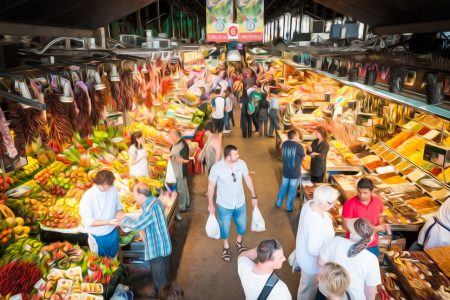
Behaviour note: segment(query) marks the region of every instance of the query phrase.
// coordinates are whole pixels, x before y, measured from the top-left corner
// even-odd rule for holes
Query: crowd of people
[[[328,212],[340,197],[339,192],[330,186],[321,184],[326,180],[326,159],[329,147],[326,129],[320,126],[315,129],[316,139],[306,146],[301,145],[301,138],[290,122],[293,115],[302,113],[302,103],[299,98],[289,104],[282,116],[278,99],[281,91],[273,79],[262,82],[256,80],[257,74],[246,68],[242,72],[237,71],[228,78],[223,78],[208,92],[202,86],[199,107],[206,112],[209,104],[212,109],[209,119],[204,125],[204,145],[199,157],[209,181],[206,193],[209,214],[216,215],[220,229],[220,238],[224,244],[219,258],[228,263],[237,260],[238,274],[247,300],[264,299],[284,300],[293,298],[286,284],[275,273],[287,259],[282,246],[276,239],[262,240],[256,248],[248,249],[244,241],[247,225],[247,203],[244,190],[244,182],[251,195],[251,206],[258,208],[258,198],[246,162],[241,159],[237,147],[230,144],[223,147],[223,134],[229,133],[235,125],[234,112],[239,104],[242,138],[251,138],[253,134],[270,137],[283,126],[288,138],[282,145],[282,175],[278,195],[274,202],[276,208],[281,209],[287,194],[286,210],[289,214],[295,211],[294,204],[302,177],[302,162],[307,154],[311,157],[310,180],[315,186],[312,199],[301,204],[293,266],[301,275],[296,298],[303,300],[323,299],[342,300],[375,299],[377,285],[382,284],[377,257],[380,253],[378,246],[378,233],[383,232],[390,234],[390,229],[383,219],[383,201],[373,193],[374,185],[370,179],[362,178],[357,182],[357,195],[343,202],[342,225],[346,232],[346,237],[336,236],[332,220]],[[124,232],[139,230],[144,232],[145,259],[150,263],[155,290],[151,297],[157,299],[183,299],[183,293],[180,287],[170,281],[169,258],[172,252],[172,246],[163,205],[146,184],[136,183],[132,191],[136,202],[143,214],[135,218],[127,217],[123,212],[118,193],[114,186],[114,176],[111,172],[104,170],[96,173],[93,186],[84,194],[80,204],[80,215],[89,237],[89,247],[99,255],[115,257],[119,248],[119,228]],[[166,187],[178,197],[180,213],[190,208],[190,196],[187,178],[188,174],[189,148],[179,131],[174,129],[169,132],[172,142],[170,164],[173,175],[166,179]],[[449,215],[450,203],[448,200],[440,209],[436,218],[429,221],[419,235],[418,248],[450,244]],[[149,176],[147,159],[142,133],[136,131],[131,137],[129,152],[130,176]],[[232,220],[236,226],[237,236],[235,244],[239,256],[233,258],[229,239]],[[236,81],[242,82],[244,90],[232,90]],[[177,213],[177,220],[182,220],[181,215]]]

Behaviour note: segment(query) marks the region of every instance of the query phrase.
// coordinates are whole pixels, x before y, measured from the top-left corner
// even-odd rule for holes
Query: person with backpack
[[[224,127],[225,102],[225,98],[221,96],[221,92],[220,88],[219,88],[214,91],[215,95],[212,101],[212,112],[211,116],[214,126],[214,132],[218,132],[221,137]]]
[[[250,97],[245,93],[242,94],[240,108],[241,106],[241,124],[242,134],[243,138],[251,138],[252,134],[252,116],[255,112],[255,107],[252,100],[251,101]]]
[[[291,300],[292,297],[286,284],[278,278],[274,271],[282,268],[283,263],[286,259],[281,244],[275,239],[261,241],[257,248],[242,252],[239,256],[238,261],[238,272],[245,294],[246,300]]]

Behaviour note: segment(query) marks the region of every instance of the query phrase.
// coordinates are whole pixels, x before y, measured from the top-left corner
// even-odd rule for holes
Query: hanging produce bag
[[[168,163],[167,166],[165,182],[168,183],[176,183],[176,179],[172,164],[171,159],[168,159]]]
[[[214,214],[210,214],[207,221],[205,228],[206,232],[208,237],[215,239],[219,239],[220,237],[220,228],[217,220]]]
[[[261,232],[266,230],[265,227],[265,222],[259,209],[257,208],[259,207],[254,207],[253,211],[252,216],[251,230],[257,232]]]

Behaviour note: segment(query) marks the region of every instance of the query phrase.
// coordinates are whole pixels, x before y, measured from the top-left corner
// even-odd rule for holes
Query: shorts
[[[231,221],[232,217],[236,226],[236,230],[239,235],[244,235],[246,232],[246,206],[244,203],[241,207],[233,209],[228,209],[224,208],[217,204],[218,210],[218,220],[220,228],[220,238],[224,240],[228,238],[230,231]]]
[[[224,118],[218,119],[212,118],[212,119],[214,126],[214,132],[218,132],[219,133],[223,132],[224,128]]]

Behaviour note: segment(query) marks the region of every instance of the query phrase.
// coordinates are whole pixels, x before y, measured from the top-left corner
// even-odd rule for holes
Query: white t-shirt
[[[233,101],[231,97],[229,96],[230,97],[226,97],[226,101],[225,110],[226,112],[230,112],[232,110],[233,106]]]
[[[317,262],[318,257],[322,248],[332,241],[335,234],[331,218],[326,212],[323,217],[311,208],[312,201],[308,201],[302,208],[299,220],[296,242],[296,261],[304,272],[310,275],[318,274],[319,270],[319,266]]]
[[[271,274],[267,274],[263,275],[254,273],[253,270],[255,263],[246,257],[238,257],[238,272],[244,291],[247,300],[256,300],[262,291],[270,275]],[[292,299],[291,295],[287,286],[283,281],[279,280],[273,288],[267,299],[270,300],[290,300]]]
[[[243,177],[248,175],[249,173],[246,163],[242,160],[239,160],[230,167],[229,168],[223,159],[213,165],[210,171],[209,177],[209,181],[215,182],[217,185],[217,204],[226,209],[233,209],[238,208],[245,204],[245,197],[243,185]]]
[[[143,158],[138,162],[133,165],[132,166],[130,162],[129,165],[130,176],[134,176],[138,177],[140,176],[149,177],[149,170],[147,158]],[[134,145],[130,145],[128,153],[130,158],[133,157],[135,161],[136,160],[146,156],[146,152],[145,148],[139,149]]]
[[[214,99],[213,100],[215,109],[211,115],[212,118],[216,119],[220,119],[224,117],[225,101],[225,99],[221,96],[219,96]]]
[[[327,245],[320,253],[320,257],[326,262],[334,262],[339,264],[347,270],[350,276],[350,285],[348,290],[354,299],[366,299],[364,291],[365,286],[375,287],[381,283],[381,279],[379,265],[377,257],[367,250],[364,250],[354,257],[348,257],[347,254],[349,249],[354,243],[353,241],[340,237],[335,237],[330,244]],[[326,292],[321,290],[322,293]]]
[[[92,227],[93,220],[107,221],[115,218],[118,211],[122,210],[123,208],[120,202],[120,198],[116,188],[114,186],[109,190],[105,192],[100,191],[96,184],[94,185],[84,193],[79,205],[79,210],[82,222],[85,227],[86,234],[87,233],[98,236],[103,236],[108,234],[116,227],[109,225]]]

